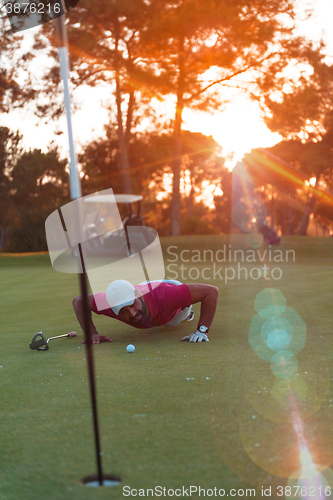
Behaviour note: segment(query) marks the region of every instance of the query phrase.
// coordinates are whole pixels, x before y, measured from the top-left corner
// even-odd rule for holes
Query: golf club
[[[49,349],[49,344],[48,346],[49,341],[55,339],[65,337],[72,337],[76,336],[76,332],[73,331],[66,334],[64,334],[57,336],[51,337],[46,340],[46,339],[42,332],[40,332],[36,333],[32,339],[31,343],[29,345],[31,349],[40,351],[44,351]]]

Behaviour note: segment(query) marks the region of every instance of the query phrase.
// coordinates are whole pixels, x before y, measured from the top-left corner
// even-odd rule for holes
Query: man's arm
[[[95,326],[93,322],[91,313],[93,310],[93,294],[88,294],[88,308],[90,329],[92,338],[92,344],[98,344],[105,341],[112,342],[109,336],[103,336],[99,335]],[[76,296],[73,301],[73,307],[79,323],[84,332],[84,314],[83,301],[81,296]],[[86,343],[85,339],[82,343]]]
[[[208,330],[207,330],[206,334],[211,326],[215,313],[216,309],[219,290],[217,287],[210,285],[196,283],[194,284],[187,284],[191,294],[191,303],[194,304],[199,302],[201,303],[200,316],[198,322],[198,329],[195,333],[185,337],[181,340],[188,340],[191,342],[195,342],[208,341],[208,337],[204,334],[198,334],[199,326],[206,326]]]

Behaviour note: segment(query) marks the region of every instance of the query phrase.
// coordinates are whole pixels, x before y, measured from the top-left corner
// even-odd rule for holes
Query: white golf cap
[[[106,291],[106,297],[107,301],[115,314],[118,315],[120,310],[124,307],[131,305],[134,303],[136,297],[135,294],[135,289],[133,285],[129,282],[125,280],[116,280],[109,285]]]

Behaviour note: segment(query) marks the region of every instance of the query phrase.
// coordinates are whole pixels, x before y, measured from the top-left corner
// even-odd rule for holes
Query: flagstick
[[[58,32],[58,48],[61,74],[63,83],[64,99],[67,121],[68,134],[70,158],[70,171],[69,175],[70,195],[72,201],[82,197],[81,184],[76,162],[71,115],[71,102],[69,88],[69,65],[68,60],[67,37],[65,22],[65,15],[59,17],[55,20]],[[79,244],[79,249],[82,268],[82,272],[79,272],[81,293],[83,303],[84,321],[84,330],[86,342],[86,347],[87,361],[93,417],[96,456],[99,486],[103,486],[103,480],[100,443],[97,407],[96,391],[94,371],[93,353],[88,306],[87,276],[86,275],[81,245]],[[78,219],[81,228],[80,212],[78,213]]]

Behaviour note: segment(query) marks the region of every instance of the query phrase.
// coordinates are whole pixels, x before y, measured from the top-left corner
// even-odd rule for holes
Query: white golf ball
[[[126,348],[127,352],[131,353],[135,351],[135,346],[131,344],[129,344]]]

